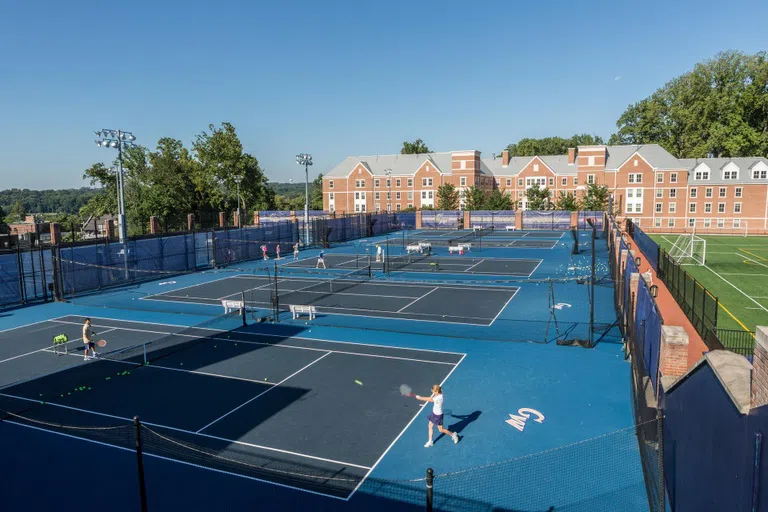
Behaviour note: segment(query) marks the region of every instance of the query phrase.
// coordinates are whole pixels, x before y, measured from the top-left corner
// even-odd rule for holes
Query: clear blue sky
[[[294,154],[310,151],[314,158],[313,175],[330,169],[347,156],[398,152],[404,140],[423,139],[433,151],[477,149],[488,155],[523,137],[565,136],[584,131],[609,137],[622,110],[703,60],[729,48],[752,53],[768,47],[763,23],[768,17],[768,4],[765,0],[608,2],[428,1],[184,1],[143,1],[123,2],[0,0],[0,187],[54,188],[84,185],[81,172],[93,163],[112,160],[115,152],[95,147],[93,130],[117,127],[135,132],[140,143],[153,147],[160,136],[170,136],[188,143],[210,123],[233,122],[248,152],[256,156],[271,180],[303,179]]]

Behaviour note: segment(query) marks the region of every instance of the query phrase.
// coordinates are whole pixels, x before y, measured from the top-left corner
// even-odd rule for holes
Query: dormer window
[[[734,180],[738,179],[738,173],[739,169],[735,164],[731,162],[731,163],[727,164],[723,170],[723,180]]]
[[[697,167],[694,173],[694,180],[710,180],[710,170],[705,164],[701,164],[701,165]]]
[[[752,179],[766,179],[768,176],[768,165],[765,165],[762,161],[752,168]]]

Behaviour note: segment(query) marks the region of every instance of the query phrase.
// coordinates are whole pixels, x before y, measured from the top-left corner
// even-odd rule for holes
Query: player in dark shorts
[[[84,360],[89,360],[88,355],[89,349],[93,354],[93,358],[97,358],[97,354],[95,350],[96,345],[93,339],[93,337],[96,333],[92,330],[90,317],[85,319],[82,331],[82,337],[84,344]]]
[[[455,444],[460,440],[457,433],[449,431],[443,427],[444,414],[443,413],[443,396],[441,386],[436,384],[432,388],[432,395],[429,397],[424,397],[417,395],[415,398],[421,401],[433,403],[433,410],[428,417],[429,421],[428,434],[428,442],[423,446],[428,447],[433,447],[433,428],[436,424],[439,432],[445,435],[450,436]]]

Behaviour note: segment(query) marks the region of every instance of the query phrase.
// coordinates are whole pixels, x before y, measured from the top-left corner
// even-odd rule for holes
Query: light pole
[[[132,148],[137,146],[133,142],[137,138],[130,132],[119,130],[103,129],[95,132],[96,136],[100,138],[95,141],[98,147],[114,148],[118,149],[118,166],[117,173],[118,195],[118,229],[119,239],[121,243],[125,243],[127,236],[127,230],[125,212],[123,161],[122,153],[124,149]]]
[[[237,202],[238,200],[237,207],[238,228],[241,228],[242,224],[241,217],[240,204],[240,195],[239,186],[242,180],[242,176],[237,175],[233,178],[236,183],[237,187]]]
[[[305,232],[305,245],[309,245],[309,217],[308,213],[309,207],[309,199],[308,176],[308,167],[312,165],[312,156],[309,154],[301,153],[296,156],[297,164],[304,165],[305,169],[305,210],[304,214]]]
[[[391,212],[391,178],[392,170],[390,169],[385,169],[384,172],[387,178],[388,195],[387,200],[387,213]]]

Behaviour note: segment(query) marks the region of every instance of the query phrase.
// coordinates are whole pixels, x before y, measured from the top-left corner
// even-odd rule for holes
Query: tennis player
[[[426,397],[416,395],[416,399],[421,401],[433,403],[433,411],[429,416],[428,441],[424,446],[428,448],[433,446],[433,426],[437,425],[438,430],[443,434],[451,437],[455,444],[459,442],[458,434],[454,432],[452,433],[443,427],[444,416],[443,411],[443,397],[441,385],[436,384],[432,386],[432,396]]]
[[[298,260],[299,258],[299,244],[298,242],[294,244],[293,249],[294,260]]]
[[[320,268],[320,264],[325,270],[327,268],[325,263],[324,256],[324,252],[322,249],[318,255],[318,258],[316,266],[316,268]]]
[[[281,250],[280,243],[277,243],[276,248],[276,259],[279,260],[281,259],[281,255],[280,254]]]
[[[97,354],[95,350],[95,343],[93,337],[96,333],[92,330],[90,317],[85,319],[82,331],[82,337],[84,344],[84,361],[89,359],[88,355],[89,349],[93,354],[93,358],[97,358]]]
[[[268,248],[266,244],[262,244],[261,248],[263,255],[263,259],[265,260],[269,259],[267,254]]]
[[[376,262],[381,262],[382,260],[383,249],[382,249],[381,245],[377,244],[376,247]]]

